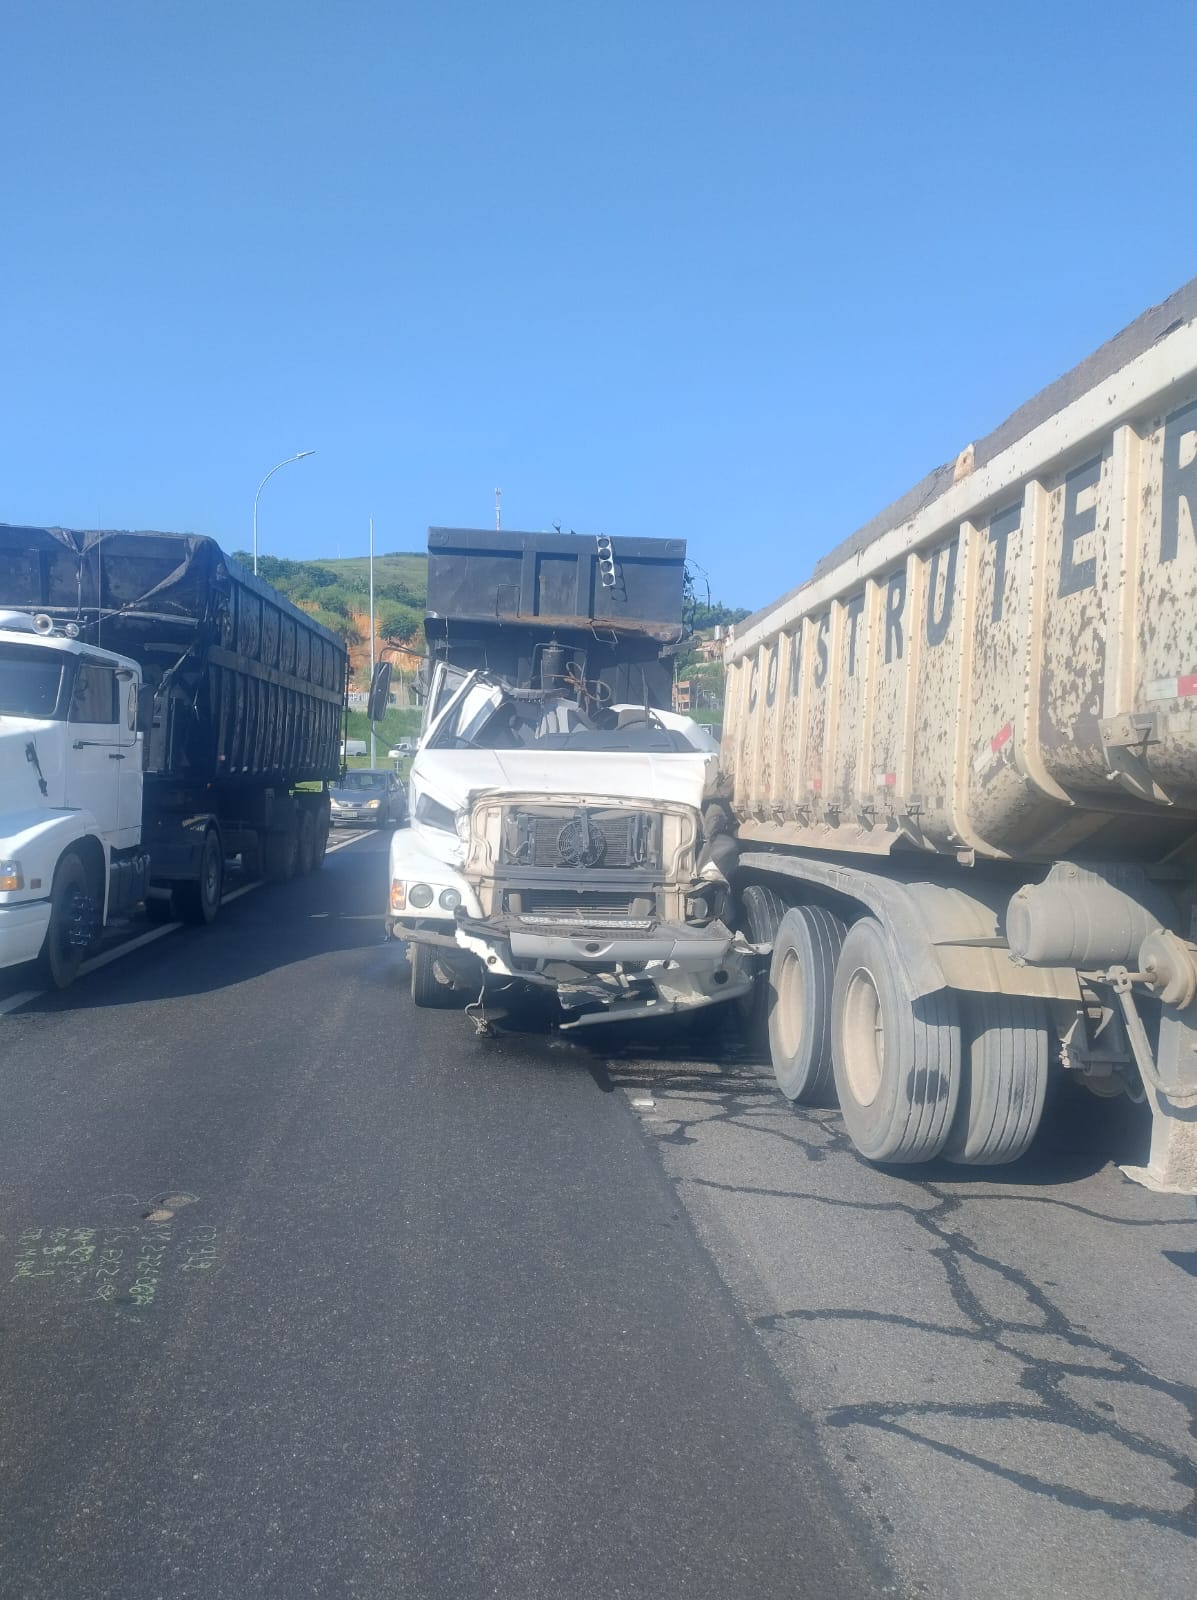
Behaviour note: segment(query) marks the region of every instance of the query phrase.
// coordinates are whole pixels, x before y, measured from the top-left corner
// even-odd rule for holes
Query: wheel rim
[[[206,900],[211,905],[217,902],[219,891],[220,863],[216,848],[211,845],[206,854],[203,886]]]
[[[846,987],[843,1009],[843,1032],[844,1070],[853,1099],[861,1106],[871,1105],[880,1091],[884,1067],[884,1028],[880,998],[872,975],[864,968],[856,968]]]
[[[806,998],[804,973],[796,952],[788,949],[784,954],[776,979],[776,992],[775,1013],[778,1042],[783,1055],[792,1061],[800,1045]]]

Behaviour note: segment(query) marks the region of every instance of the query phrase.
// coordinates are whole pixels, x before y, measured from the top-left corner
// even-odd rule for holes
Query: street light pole
[[[314,454],[314,450],[306,450],[298,453],[276,464],[263,478],[255,494],[253,505],[253,570],[255,577],[258,573],[258,501],[263,488],[270,477],[282,467],[294,461],[298,461]]]
[[[372,691],[375,667],[375,629],[374,606],[374,538],[373,521],[372,516],[369,521],[369,617],[370,639],[370,683]],[[374,721],[370,721],[370,764],[372,769],[377,767],[376,750],[376,734]]]

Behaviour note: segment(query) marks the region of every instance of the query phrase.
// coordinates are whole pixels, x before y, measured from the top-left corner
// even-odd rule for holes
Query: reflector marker
[[[1146,700],[1151,701],[1197,696],[1197,672],[1175,678],[1152,680],[1147,683],[1145,691]]]
[[[982,748],[972,762],[973,771],[978,775],[985,775],[990,769],[995,767],[995,760],[1013,735],[1013,727],[1011,722],[1007,722],[991,739],[987,747]]]

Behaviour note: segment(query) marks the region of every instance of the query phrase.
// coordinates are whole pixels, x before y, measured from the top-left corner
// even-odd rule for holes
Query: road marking
[[[263,886],[263,880],[257,880],[222,895],[221,904],[221,910],[226,905],[247,894]],[[170,926],[182,926],[178,922]]]
[[[41,991],[22,991],[0,1002],[0,1015],[17,1009],[21,1006],[39,997]]]
[[[80,966],[78,975],[82,977],[99,970],[132,951],[156,941],[183,926],[182,922],[174,921],[158,926],[135,938],[95,957],[84,961]]]
[[[181,921],[176,920],[155,927],[143,934],[85,961],[80,965],[78,976],[82,977],[99,970],[132,952],[166,936],[184,926]],[[47,991],[22,991],[0,1001],[0,1016],[9,1013],[41,997]],[[221,908],[247,894],[264,886],[264,880],[257,880],[222,895]],[[327,846],[326,854],[334,853],[368,836],[364,830]]]

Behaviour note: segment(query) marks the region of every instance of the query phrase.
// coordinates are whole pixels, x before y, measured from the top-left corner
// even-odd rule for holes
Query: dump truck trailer
[[[838,1103],[856,1148],[875,1161],[1005,1163],[1027,1149],[1042,1115],[1049,1073],[1062,1067],[1096,1092],[1148,1100],[1154,1120],[1149,1159],[1131,1175],[1159,1189],[1197,1191],[1197,292],[1194,279],[820,561],[811,579],[735,628],[726,647],[727,692],[721,788],[708,805],[707,827],[735,838],[740,919],[760,962],[754,999],[781,1089],[799,1102]]]
[[[513,685],[544,684],[559,688],[587,684],[610,700],[672,709],[673,659],[685,632],[685,540],[430,527],[428,531],[428,581],[425,631],[431,663],[445,662],[462,672],[477,669],[497,674]]]
[[[0,525],[0,968],[40,957],[48,981],[65,988],[106,925],[144,903],[149,914],[208,923],[219,911],[225,858],[239,854],[247,873],[278,880],[320,865],[330,829],[327,784],[337,776],[347,678],[345,645],[267,585],[243,570],[208,537],[165,533],[96,532]]]

